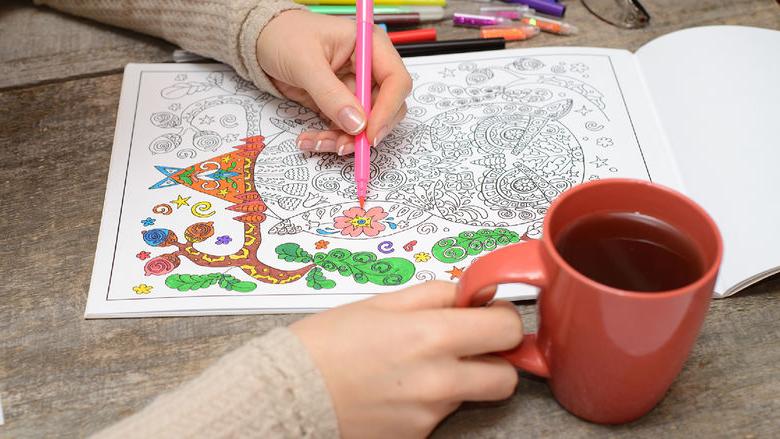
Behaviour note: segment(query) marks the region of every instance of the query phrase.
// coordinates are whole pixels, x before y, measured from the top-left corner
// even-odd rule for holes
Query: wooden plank
[[[274,326],[288,324],[299,317],[287,315],[111,320],[82,320],[98,228],[122,75],[113,75],[9,91],[0,93],[0,174],[5,178],[0,193],[5,208],[0,233],[0,270],[3,274],[0,307],[0,386],[7,422],[0,433],[12,437],[83,436],[139,409],[156,395],[192,377],[220,355]],[[580,421],[558,407],[542,382],[524,379],[515,397],[502,404],[468,405],[441,425],[436,436],[470,435],[506,437],[551,435],[614,436],[726,433],[769,435],[780,419],[780,320],[780,277],[751,288],[748,294],[715,302],[692,358],[665,401],[652,414],[628,427],[600,427]],[[520,308],[531,329],[535,324],[532,306],[525,305]]]
[[[121,74],[21,89],[0,93],[0,155],[0,174],[5,175],[0,195],[5,208],[0,225],[0,271],[4,276],[0,288],[0,334],[0,387],[7,424],[0,428],[0,436],[23,437],[83,436],[145,404],[156,393],[172,387],[201,371],[209,362],[248,339],[278,325],[286,325],[297,317],[289,316],[253,316],[85,321],[83,316],[108,169],[116,110],[121,84]]]
[[[544,33],[528,41],[508,43],[507,47],[584,46],[620,48],[634,51],[647,42],[662,35],[689,27],[722,24],[730,24],[780,29],[780,8],[776,2],[765,0],[737,0],[733,1],[713,0],[701,0],[694,3],[675,0],[644,0],[643,4],[651,15],[651,24],[644,29],[634,30],[621,29],[610,25],[600,20],[585,9],[581,2],[564,2],[567,6],[565,21],[579,27],[579,33],[571,36],[561,36]],[[479,36],[479,30],[452,26],[449,20],[431,25],[436,28],[440,39],[475,38]],[[448,11],[476,13],[484,3],[467,0],[449,0]]]
[[[172,60],[173,46],[161,40],[63,14],[44,7],[34,7],[30,1],[13,0],[0,3],[0,74],[0,88],[21,86],[107,72],[118,72],[129,62],[166,62]]]
[[[776,437],[780,421],[780,326],[777,316],[780,311],[780,277],[776,277],[734,297],[714,301],[698,341],[682,372],[663,401],[646,416],[630,424],[619,426],[602,426],[583,421],[567,412],[556,403],[545,383],[530,377],[521,380],[515,395],[507,401],[494,404],[466,404],[435,431],[434,437],[489,437],[493,438],[544,437],[623,437],[628,438],[703,437]],[[524,320],[529,320],[528,309],[523,307]]]
[[[221,355],[273,327],[292,323],[298,316],[283,315],[86,321],[82,318],[94,254],[122,75],[65,80],[72,75],[92,75],[120,68],[134,52],[146,62],[170,49],[154,53],[148,41],[87,23],[14,3],[0,5],[0,82],[10,71],[7,59],[26,71],[5,87],[51,80],[61,82],[0,92],[0,202],[4,208],[0,223],[0,334],[0,391],[7,425],[0,427],[2,437],[82,437],[137,410],[158,394],[188,380]],[[604,427],[582,422],[558,407],[543,383],[524,378],[514,398],[499,404],[469,404],[445,421],[435,434],[439,437],[462,436],[519,437],[554,436],[678,436],[709,435],[771,436],[780,420],[780,322],[776,318],[779,310],[780,281],[779,277],[750,288],[746,294],[714,303],[695,351],[666,399],[648,416],[627,427]],[[638,32],[614,29],[589,16],[578,3],[571,3],[567,19],[584,29],[580,36],[567,38],[544,35],[532,41],[533,45],[568,44],[635,48],[659,34],[696,24],[737,23],[779,28],[776,4],[768,1],[700,1],[695,4],[660,0],[647,5],[655,15],[652,27]],[[62,29],[61,20],[76,28],[68,44],[21,48],[20,35],[48,35],[47,27]],[[475,31],[445,27],[442,36],[473,37]],[[118,46],[101,45],[100,37],[122,42],[117,57],[109,53]],[[530,327],[534,324],[533,306],[520,307]],[[33,18],[38,14],[54,14],[57,18]],[[7,25],[17,30],[6,33]]]
[[[157,39],[62,14],[45,7],[34,7],[29,2],[14,0],[0,4],[0,68],[0,87],[22,86],[47,81],[118,71],[128,62],[167,62],[172,60],[171,54],[174,46]],[[569,4],[566,20],[580,27],[581,32],[575,36],[563,37],[545,34],[526,42],[511,43],[508,47],[538,47],[555,45],[616,47],[635,50],[650,39],[685,27],[716,24],[741,24],[780,29],[780,9],[770,1],[746,0],[727,2],[716,0],[703,0],[694,8],[673,0],[659,0],[647,5],[653,18],[651,27],[640,30],[626,30],[613,27],[597,19],[578,3]],[[479,35],[475,29],[455,28],[447,21],[431,25],[437,28],[441,39],[473,38]],[[447,11],[477,12],[481,3],[465,0],[451,0]]]

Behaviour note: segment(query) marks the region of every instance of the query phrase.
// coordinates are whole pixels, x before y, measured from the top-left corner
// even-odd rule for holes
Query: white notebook
[[[415,88],[408,100],[408,116],[372,154],[373,172],[366,211],[356,205],[351,157],[299,152],[294,140],[300,131],[325,127],[315,114],[299,106],[258,92],[224,65],[213,64],[135,64],[126,67],[100,232],[86,312],[87,318],[287,312],[313,312],[432,279],[455,280],[479,255],[512,243],[539,237],[546,208],[560,193],[585,181],[615,177],[630,177],[654,181],[680,190],[702,204],[714,216],[725,238],[725,256],[715,295],[726,296],[776,271],[780,265],[780,209],[775,191],[780,188],[780,145],[772,127],[780,100],[780,32],[742,27],[704,27],[673,33],[648,43],[634,54],[623,50],[567,47],[509,50],[407,59]],[[535,289],[511,284],[498,290],[501,298],[534,299]]]

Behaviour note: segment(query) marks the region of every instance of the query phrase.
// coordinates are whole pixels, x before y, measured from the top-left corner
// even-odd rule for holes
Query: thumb
[[[302,85],[325,116],[335,123],[344,131],[355,136],[366,128],[366,118],[356,97],[344,83],[337,77],[328,63],[322,60],[309,69],[309,73],[302,80]]]

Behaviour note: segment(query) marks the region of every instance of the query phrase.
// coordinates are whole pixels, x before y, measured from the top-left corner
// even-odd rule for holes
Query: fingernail
[[[351,134],[356,134],[363,130],[365,123],[362,115],[355,107],[348,106],[340,110],[337,116],[340,124],[344,130]]]
[[[303,139],[298,142],[298,146],[300,150],[308,151],[311,150],[315,147],[315,143],[313,140],[307,139]]]
[[[381,141],[385,138],[388,133],[387,129],[386,127],[382,127],[377,134],[374,139],[373,145],[374,147],[378,146]]]
[[[346,150],[350,150],[354,148],[354,145],[351,143],[345,143],[339,147],[338,154],[339,156],[343,156],[345,154],[344,151]]]
[[[334,140],[326,139],[322,139],[318,141],[317,142],[314,149],[318,152],[323,151],[333,151],[335,148],[335,142]]]

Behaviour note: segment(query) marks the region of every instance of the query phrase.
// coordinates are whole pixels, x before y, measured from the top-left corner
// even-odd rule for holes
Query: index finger
[[[395,116],[401,108],[412,89],[412,80],[401,58],[386,33],[380,31],[374,33],[373,43],[372,76],[378,85],[379,90],[371,112],[366,130],[366,134],[374,146],[393,129]]]

